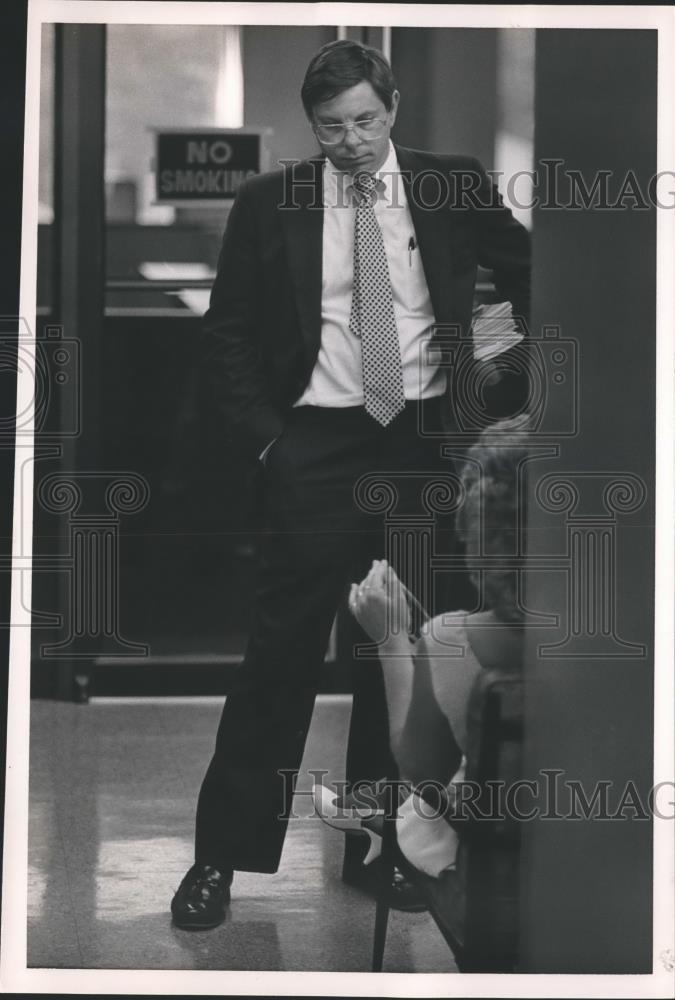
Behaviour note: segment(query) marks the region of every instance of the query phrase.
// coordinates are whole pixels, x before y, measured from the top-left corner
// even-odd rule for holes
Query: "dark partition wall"
[[[550,394],[549,425],[561,428],[556,457],[536,463],[528,521],[530,554],[558,568],[530,572],[527,600],[532,610],[557,616],[557,625],[538,628],[530,635],[528,659],[528,774],[542,782],[542,769],[557,770],[558,802],[548,798],[549,817],[526,825],[523,867],[527,875],[523,901],[523,971],[574,973],[637,973],[651,971],[652,825],[640,807],[628,804],[634,792],[647,805],[652,772],[653,718],[653,622],[655,410],[655,209],[648,203],[649,180],[656,170],[657,37],[652,31],[541,31],[537,34],[535,162],[559,160],[557,195],[540,173],[541,205],[534,210],[534,336],[548,326],[577,346],[577,431],[565,437],[575,393]],[[565,781],[580,781],[585,799],[600,796],[588,820],[565,788]]]
[[[330,26],[246,25],[243,30],[244,105],[246,124],[271,127],[274,131],[269,140],[271,159],[270,169],[276,169],[279,159],[301,159],[315,154],[319,148],[307,122],[300,99],[300,89],[307,65],[317,50],[326,43],[336,38],[336,28]]]
[[[494,142],[497,119],[497,47],[498,33],[497,29],[423,28],[398,27],[392,30],[391,62],[401,93],[401,99],[394,136],[395,140],[403,145],[446,153],[459,153],[476,156],[490,169],[494,164]]]

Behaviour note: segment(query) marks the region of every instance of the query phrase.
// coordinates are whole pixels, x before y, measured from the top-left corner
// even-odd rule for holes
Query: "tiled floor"
[[[236,874],[229,920],[211,932],[182,932],[171,925],[168,907],[174,890],[192,860],[193,819],[198,788],[211,751],[221,706],[215,699],[169,700],[159,701],[94,700],[87,706],[35,700],[31,706],[28,966],[61,968],[369,971],[374,913],[372,900],[339,880],[343,836],[312,817],[308,796],[298,794],[279,872],[274,875]],[[391,913],[384,970],[390,972],[455,972],[457,967],[428,914]],[[341,779],[350,706],[348,698],[319,698],[304,759],[329,770],[331,779]],[[301,771],[299,794],[310,788],[310,778]]]

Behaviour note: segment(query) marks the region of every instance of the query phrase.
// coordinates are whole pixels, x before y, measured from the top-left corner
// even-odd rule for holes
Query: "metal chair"
[[[396,842],[395,816],[385,817],[376,910],[372,962],[372,972],[382,972],[389,912],[388,894],[395,866],[418,887],[427,904],[429,912],[451,950],[461,972],[515,972],[518,960],[519,824],[515,817],[506,815],[502,803],[495,816],[492,782],[500,782],[506,788],[521,777],[522,715],[523,687],[521,673],[484,669],[474,685],[468,707],[468,736],[466,780],[477,783],[480,790],[473,812],[479,815],[446,814],[445,818],[461,835],[455,868],[433,879],[413,867],[402,854]]]

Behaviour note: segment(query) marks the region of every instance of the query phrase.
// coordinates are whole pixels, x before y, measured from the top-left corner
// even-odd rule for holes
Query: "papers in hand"
[[[473,312],[473,318],[472,329],[474,358],[479,361],[485,361],[494,358],[523,340],[523,334],[517,330],[514,320],[510,301],[477,306]]]

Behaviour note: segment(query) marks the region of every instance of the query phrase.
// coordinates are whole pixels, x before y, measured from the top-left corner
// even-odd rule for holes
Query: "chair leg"
[[[382,972],[390,905],[391,889],[394,871],[395,818],[385,818],[384,823],[382,849],[379,861],[380,868],[376,904],[376,910],[372,962],[372,972]]]

